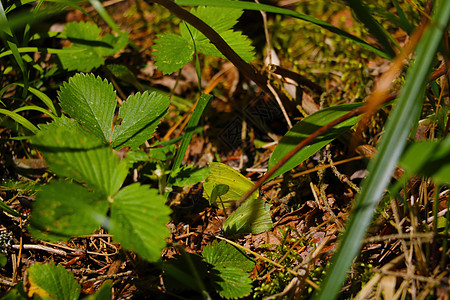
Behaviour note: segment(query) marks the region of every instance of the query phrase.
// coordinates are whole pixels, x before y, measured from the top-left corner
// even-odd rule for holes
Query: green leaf
[[[44,154],[46,161],[53,172],[61,176],[69,177],[88,184],[91,188],[95,188],[106,196],[111,196],[115,194],[122,184],[127,174],[126,162],[120,162],[118,157],[113,153],[111,148],[105,144],[92,134],[83,129],[80,125],[65,117],[63,117],[49,124],[41,125],[41,130],[29,140]]]
[[[22,280],[15,285],[13,289],[9,291],[6,295],[1,298],[4,300],[25,300],[29,299],[27,296],[27,295],[23,288],[23,285]]]
[[[111,280],[107,280],[95,293],[83,298],[83,300],[111,300],[112,298],[112,284]]]
[[[121,190],[115,197],[112,203],[111,210],[111,218],[110,231],[114,236],[116,241],[120,242],[126,248],[134,251],[148,261],[157,261],[160,257],[161,251],[166,245],[165,239],[170,235],[169,229],[164,225],[170,221],[169,215],[171,211],[165,204],[165,198],[157,193],[158,191],[136,183],[128,186]]]
[[[159,70],[163,72],[163,74],[170,74],[175,72],[188,63],[193,59],[194,49],[193,44],[184,38],[178,35],[172,34],[165,34],[163,35],[157,35],[158,39],[155,40],[155,44],[152,48],[156,51],[153,52],[155,63]]]
[[[157,67],[165,74],[173,73],[192,60],[194,53],[194,42],[196,51],[209,55],[224,57],[206,37],[194,27],[185,23],[180,25],[180,32],[181,36],[172,34],[159,35],[153,47],[156,50],[154,54]],[[253,48],[249,39],[239,32],[232,31],[232,27],[237,23],[238,18],[242,15],[243,11],[239,9],[225,9],[214,7],[200,7],[190,12],[201,19],[219,34],[240,57],[248,62],[252,61],[254,58]]]
[[[32,295],[36,295],[44,299],[54,299],[77,300],[80,294],[81,288],[75,279],[73,274],[69,272],[61,265],[56,266],[52,263],[43,264],[35,263],[28,270],[28,278],[29,284],[28,293]]]
[[[89,22],[72,22],[67,24],[63,33],[71,43],[70,47],[64,47],[64,49],[68,49],[81,50],[77,52],[67,53],[58,53],[58,56],[64,68],[70,71],[74,70],[87,72],[104,64],[105,58],[103,57],[115,54],[123,48],[128,42],[128,35],[123,33],[117,37],[111,34],[107,34],[103,39],[100,35],[101,30],[96,24]]]
[[[38,128],[25,118],[15,112],[12,112],[8,110],[4,109],[0,109],[0,114],[3,114],[11,118],[32,132],[35,133],[38,131]]]
[[[33,206],[29,230],[35,238],[45,240],[55,241],[66,240],[71,237],[90,234],[99,227],[106,215],[108,208],[108,203],[105,197],[101,194],[95,193],[78,184],[65,181],[51,181],[48,185],[42,186],[36,197],[37,199]]]
[[[410,145],[403,155],[399,162],[400,166],[404,168],[409,175],[416,174],[431,178],[435,181],[442,184],[445,183],[450,184],[450,137],[448,137],[440,141],[431,141],[417,142]]]
[[[291,128],[279,142],[271,156],[269,162],[269,170],[284,157],[288,153],[312,133],[332,121],[344,115],[354,109],[361,106],[363,103],[354,103],[352,104],[347,104],[330,107],[319,111],[305,118]],[[359,117],[354,117],[341,123],[302,149],[297,153],[270,177],[269,180],[286,172],[294,168],[339,136],[348,130],[359,121]]]
[[[221,296],[228,299],[235,299],[244,297],[250,294],[252,289],[251,280],[248,273],[254,268],[255,263],[244,254],[233,246],[223,241],[217,243],[216,241],[204,247],[202,254],[206,262],[214,266],[211,274],[213,285]]]
[[[278,14],[287,15],[302,20],[306,21],[319,26],[342,37],[350,40],[364,48],[369,50],[384,58],[389,59],[393,58],[388,55],[388,54],[363,40],[324,21],[291,10],[269,5],[245,1],[223,0],[219,1],[201,0],[176,0],[175,2],[179,5],[189,5],[193,6],[198,5],[204,5],[210,7],[225,7],[227,12],[229,8],[234,8],[269,12]]]
[[[210,170],[207,168],[198,168],[191,165],[192,166],[183,166],[174,172],[176,173],[171,176],[172,182],[171,180],[172,185],[177,186],[188,186],[199,183],[200,182],[206,178],[209,174]]]
[[[119,149],[129,145],[132,149],[136,149],[151,137],[160,121],[167,111],[170,101],[169,97],[154,92],[150,94],[146,91],[143,94],[139,93],[129,97],[123,104],[119,111],[118,120],[121,120],[121,124],[115,127],[112,134],[111,143],[112,147]]]
[[[226,208],[233,202],[237,200],[249,190],[253,186],[253,182],[248,179],[237,171],[230,167],[222,163],[213,162],[208,165],[210,169],[210,173],[206,179],[204,186],[203,184],[204,189],[203,196],[209,201],[213,190],[216,185],[220,184],[224,184],[229,186],[229,191],[225,194],[220,197]],[[259,190],[253,193],[248,199],[256,199],[259,195]],[[213,184],[206,184],[211,183]]]
[[[208,184],[212,184],[212,188],[213,187],[209,201],[209,205],[213,205],[216,201],[219,196],[219,199],[222,206],[222,199],[221,201],[220,197],[226,194],[229,190],[229,186],[225,184],[218,184],[207,182],[206,181],[206,186],[208,186]]]
[[[105,142],[109,141],[112,133],[112,125],[114,113],[116,106],[116,95],[112,85],[99,77],[93,75],[77,74],[63,84],[59,93],[58,93],[61,106],[67,114],[76,120],[82,125]]]
[[[237,234],[244,234],[251,233],[258,234],[272,229],[273,223],[270,214],[270,205],[266,204],[263,199],[253,199],[245,202],[234,212],[227,218],[223,225],[223,228],[226,236],[231,236]]]
[[[227,43],[241,58],[247,62],[253,61],[254,57],[253,48],[251,45],[251,41],[244,35],[241,32],[233,31],[232,28],[237,22],[243,11],[239,9],[227,9],[225,14],[223,8],[217,7],[199,7],[196,9],[192,9],[191,13],[201,19],[219,34]],[[180,33],[188,42],[192,39],[187,27],[188,27],[194,39],[197,50],[198,51],[206,55],[218,56],[224,58],[225,58],[217,48],[199,31],[194,27],[190,25],[180,27]]]
[[[431,22],[432,26],[427,28],[416,49],[416,59],[414,63],[408,70],[401,93],[385,127],[385,132],[380,142],[376,156],[369,164],[368,168],[369,174],[362,183],[361,193],[356,200],[354,209],[351,215],[339,248],[332,261],[331,268],[326,271],[326,276],[320,292],[314,299],[327,300],[336,298],[343,283],[348,275],[347,271],[354,260],[360,249],[362,240],[371,221],[376,206],[383,195],[405,146],[411,128],[420,115],[424,99],[424,89],[427,83],[431,68],[435,61],[435,55],[441,43],[444,30],[448,25],[450,18],[450,1],[442,0],[436,2]]]
[[[0,267],[2,268],[6,265],[7,261],[7,257],[5,255],[0,253]]]

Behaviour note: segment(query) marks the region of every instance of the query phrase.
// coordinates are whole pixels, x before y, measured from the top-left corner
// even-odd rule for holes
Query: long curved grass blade
[[[32,87],[28,87],[28,91],[33,94],[37,97],[50,109],[53,114],[53,115],[57,116],[57,112],[55,107],[53,104],[52,100],[44,93]],[[16,85],[21,87],[24,88],[24,84],[20,83],[11,83],[0,90],[0,98],[1,98],[6,90],[13,85]]]
[[[322,291],[314,298],[322,300],[335,299],[346,277],[348,269],[360,249],[362,240],[373,215],[374,208],[382,197],[391,177],[396,164],[405,146],[407,138],[414,121],[420,113],[423,101],[424,90],[429,72],[439,45],[442,39],[443,31],[450,19],[450,0],[441,0],[437,4],[430,28],[426,31],[417,48],[417,57],[415,63],[409,70],[406,77],[406,81],[396,105],[387,123],[385,133],[380,143],[379,149],[375,158],[369,165],[369,176],[364,180],[361,193],[357,199],[356,205],[348,224],[339,249],[332,261],[332,265],[322,286]]]
[[[52,114],[52,113],[41,107],[37,106],[34,106],[28,105],[19,108],[13,111],[13,112],[17,113],[23,111],[29,110],[33,110],[41,112],[49,116],[53,119],[57,118],[58,117]]]
[[[38,128],[25,118],[18,114],[14,112],[4,109],[0,109],[0,114],[3,114],[11,118],[29,130],[34,133],[38,132]]]
[[[213,97],[212,95],[202,94],[200,97],[192,115],[188,123],[185,135],[184,135],[173,164],[172,171],[177,170],[180,166],[192,137],[195,129],[196,128],[201,116]]]
[[[28,74],[26,65],[20,54],[18,50],[18,45],[19,45],[18,41],[10,27],[6,14],[4,10],[3,5],[0,0],[0,36],[4,43],[10,50],[14,57],[23,75],[25,87],[28,87]],[[25,97],[26,93],[26,88],[25,88],[22,96]]]
[[[105,9],[102,4],[99,0],[89,0],[89,1],[94,8],[95,8],[98,13],[102,18],[108,25],[110,27],[119,34],[123,33],[122,32],[122,31],[112,18]]]
[[[394,40],[384,29],[372,16],[366,6],[363,5],[360,0],[346,0],[347,4],[349,5],[356,15],[361,22],[366,26],[369,31],[375,38],[379,43],[385,52],[389,54],[391,57],[395,57],[395,52],[391,45],[390,40],[391,42]]]
[[[19,54],[22,53],[33,53],[37,52],[54,54],[73,53],[84,51],[84,49],[56,49],[52,48],[32,47],[21,47],[16,49]],[[1,53],[0,54],[0,58],[10,55],[14,55],[14,51],[12,50],[8,50]]]
[[[268,5],[244,1],[221,0],[221,1],[193,0],[176,0],[175,2],[179,5],[184,5],[195,6],[199,5],[224,7],[233,8],[237,8],[249,10],[255,10],[287,15],[302,20],[312,23],[352,41],[364,48],[371,51],[384,58],[389,59],[393,58],[390,54],[349,33],[334,26],[326,22],[291,10]]]

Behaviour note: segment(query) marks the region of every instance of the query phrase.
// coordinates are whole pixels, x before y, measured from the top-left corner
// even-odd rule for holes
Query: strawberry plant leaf
[[[164,74],[170,74],[175,72],[188,63],[193,59],[194,49],[193,44],[184,38],[178,35],[172,34],[165,34],[161,35],[157,35],[158,39],[155,40],[155,45],[153,46],[154,52],[153,52],[155,63],[160,71]]]
[[[73,52],[57,53],[63,67],[70,71],[74,70],[87,72],[104,64],[105,60],[105,56],[113,55],[122,49],[128,42],[128,34],[124,33],[117,37],[111,34],[107,34],[104,38],[100,36],[101,29],[96,24],[89,22],[72,22],[67,24],[63,33],[71,43],[70,47],[65,47],[62,49],[78,49],[81,51]]]
[[[120,242],[127,249],[134,251],[148,261],[157,261],[160,257],[161,251],[166,245],[165,239],[169,236],[170,230],[164,225],[170,221],[169,215],[171,211],[165,204],[165,198],[157,193],[157,189],[150,189],[148,186],[140,185],[136,183],[123,188],[114,198],[111,207],[110,233],[114,235],[116,241]]]
[[[136,149],[151,137],[160,121],[167,111],[170,101],[170,100],[167,96],[154,92],[150,94],[146,90],[143,94],[139,93],[129,97],[123,104],[119,111],[118,120],[121,120],[121,124],[115,127],[112,135],[111,142],[112,147],[118,149],[129,146],[133,149]]]
[[[62,117],[49,124],[41,125],[41,129],[36,135],[31,138],[31,142],[43,153],[50,169],[58,175],[72,178],[85,183],[103,193],[106,197],[114,195],[118,190],[122,184],[127,174],[126,162],[119,162],[119,158],[114,154],[109,146],[105,144],[92,134],[83,129],[80,125],[65,117]]]
[[[180,27],[180,35],[170,34],[159,35],[153,48],[155,50],[154,55],[157,67],[165,74],[173,73],[192,60],[194,53],[194,42],[198,52],[215,56],[224,57],[208,39],[202,33],[192,26],[188,24],[182,24]],[[249,39],[244,35],[239,32],[232,31],[232,27],[237,23],[237,19],[242,15],[243,11],[239,9],[229,9],[225,10],[215,7],[200,7],[191,9],[191,13],[200,18],[219,34],[230,46],[233,50],[247,62],[253,61],[254,57],[253,48]]]
[[[109,141],[111,136],[114,111],[116,107],[116,95],[112,85],[99,77],[93,75],[77,74],[63,84],[59,93],[59,98],[60,104],[67,114],[76,120],[82,125],[105,142]]]
[[[86,235],[90,234],[99,227],[108,210],[108,203],[104,195],[90,191],[81,185],[67,181],[52,181],[47,185],[42,187],[36,196],[37,200],[33,206],[33,212],[31,216],[29,230],[35,238],[52,241],[66,240],[73,236]]]
[[[213,285],[221,296],[228,299],[232,299],[241,298],[249,295],[252,289],[251,282],[248,272],[253,270],[255,263],[244,254],[233,246],[223,241],[217,243],[216,241],[204,247],[202,254],[204,258],[204,261],[214,266],[213,270],[217,272],[211,272]]]
[[[291,128],[279,142],[269,160],[269,170],[302,141],[318,129],[332,121],[344,115],[354,109],[361,106],[363,103],[354,103],[330,107],[319,111],[305,118]],[[341,123],[310,144],[306,146],[297,153],[272,175],[268,180],[280,175],[294,168],[339,136],[344,133],[357,123],[360,117],[354,117]]]
[[[242,234],[251,233],[258,234],[272,229],[273,223],[270,214],[270,205],[266,204],[264,200],[260,199],[253,199],[245,202],[224,221],[223,228],[226,236],[231,236],[237,234]]]
[[[56,266],[52,263],[40,264],[35,262],[28,270],[28,281],[29,285],[28,292],[29,296],[35,295],[40,299],[57,299],[78,300],[81,291],[81,287],[75,279],[73,274],[69,272],[61,265]]]

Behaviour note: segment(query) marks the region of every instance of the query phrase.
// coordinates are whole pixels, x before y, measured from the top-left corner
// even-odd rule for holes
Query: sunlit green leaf
[[[81,287],[75,279],[73,274],[69,272],[61,265],[56,266],[52,263],[40,264],[35,262],[28,270],[28,284],[29,282],[28,294],[38,296],[44,299],[55,299],[78,300],[81,291]]]
[[[130,97],[125,101],[124,101],[119,111],[118,120],[120,120],[121,124],[116,126],[112,134],[111,143],[112,147],[119,149],[129,145],[132,149],[136,149],[152,136],[161,119],[166,113],[169,105],[170,99],[166,96],[154,92],[150,94],[147,92],[142,93],[144,94],[138,93]]]
[[[249,190],[253,186],[253,182],[248,179],[237,171],[230,167],[222,163],[213,162],[208,165],[210,169],[210,173],[206,179],[204,186],[203,196],[209,200],[213,190],[216,185],[221,184],[226,184],[229,188],[228,192],[220,197],[226,208],[233,202],[237,200]],[[259,195],[259,191],[255,191],[248,199],[256,199]]]
[[[266,204],[263,199],[252,199],[245,202],[234,212],[227,218],[223,225],[223,228],[226,236],[231,236],[237,234],[243,234],[252,233],[257,234],[263,232],[272,230],[273,223],[270,214],[270,205]]]
[[[112,132],[112,125],[114,113],[116,106],[116,95],[111,84],[99,77],[93,75],[77,74],[63,84],[59,93],[59,99],[61,106],[67,114],[76,120],[82,125],[94,134],[106,142],[110,140]]]

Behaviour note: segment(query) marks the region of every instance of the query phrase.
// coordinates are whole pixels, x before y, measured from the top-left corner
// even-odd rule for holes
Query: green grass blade
[[[179,5],[186,5],[195,6],[199,5],[212,6],[227,7],[270,12],[289,16],[312,23],[352,41],[364,48],[371,51],[384,58],[389,59],[393,58],[393,56],[380,49],[353,35],[330,24],[324,21],[290,10],[268,5],[250,2],[242,1],[222,0],[213,2],[205,0],[176,0],[175,2]]]
[[[381,46],[385,52],[391,56],[391,57],[395,57],[396,54],[390,43],[391,40],[392,43],[393,39],[384,29],[372,16],[369,12],[366,6],[363,5],[360,0],[346,0],[347,4],[349,5],[356,15],[361,22],[366,26],[370,33],[374,36]]]
[[[14,112],[8,111],[10,110],[0,109],[0,114],[3,114],[11,118],[32,132],[35,133],[38,131],[38,128],[25,118],[18,114]]]
[[[2,2],[0,0],[0,36],[4,43],[11,51],[23,75],[25,88],[22,96],[25,97],[26,95],[26,90],[28,86],[28,74],[26,65],[20,54],[18,50],[18,45],[19,45],[18,41],[10,27],[6,14],[4,10]]]
[[[404,87],[390,118],[387,123],[385,133],[381,140],[378,152],[375,158],[369,165],[369,176],[364,180],[361,193],[358,198],[338,251],[333,259],[331,268],[328,272],[320,293],[314,298],[322,300],[335,299],[347,275],[347,271],[361,247],[361,241],[371,220],[374,209],[383,195],[398,160],[404,148],[411,128],[421,110],[423,99],[423,93],[429,72],[432,65],[439,45],[442,39],[443,29],[447,26],[450,16],[450,0],[441,0],[437,4],[431,26],[425,33],[418,45],[416,62],[408,71]]]
[[[187,126],[186,132],[183,137],[181,144],[178,150],[172,167],[172,171],[177,170],[180,166],[192,137],[194,132],[203,113],[213,97],[212,95],[205,94],[201,94],[197,104]]]
[[[16,49],[20,56],[20,53],[33,53],[37,52],[55,54],[70,53],[74,53],[84,51],[84,49],[56,49],[52,48],[32,47],[21,47]],[[12,50],[8,50],[1,53],[0,54],[0,58],[10,55],[14,55],[14,51]]]
[[[45,94],[42,92],[32,87],[28,87],[28,91],[33,94],[38,98],[50,109],[53,114],[53,115],[57,116],[58,114],[54,105],[53,104],[52,100]],[[6,89],[8,88],[12,85],[17,85],[22,87],[23,89],[24,87],[25,86],[21,83],[13,83],[4,88],[0,91],[0,99]]]
[[[41,112],[49,116],[53,119],[54,119],[58,118],[50,112],[43,108],[38,106],[34,106],[28,105],[19,108],[13,111],[13,112],[17,113],[22,111],[33,110]]]
[[[397,0],[392,0],[392,2],[396,9],[399,19],[401,28],[405,30],[408,34],[411,34],[413,30],[413,27],[408,20],[403,10],[400,6]]]
[[[99,0],[89,0],[89,1],[94,8],[95,8],[98,13],[102,18],[108,25],[110,27],[115,31],[120,34],[122,31],[112,18],[105,9],[102,4]]]

